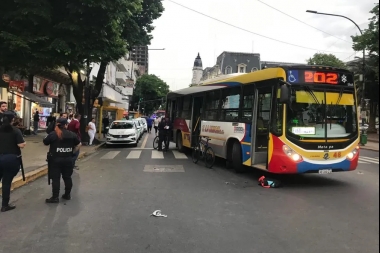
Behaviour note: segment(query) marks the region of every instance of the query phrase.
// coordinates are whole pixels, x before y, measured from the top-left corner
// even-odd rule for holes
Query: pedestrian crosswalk
[[[125,155],[125,159],[140,159],[142,156],[145,151],[145,155],[144,158],[147,158],[146,153],[148,153],[151,159],[163,159],[167,157],[173,157],[176,159],[186,159],[190,158],[187,155],[176,150],[170,150],[167,152],[162,152],[155,150],[128,150],[127,152],[123,151],[124,152],[118,151],[109,151],[99,158],[102,160],[110,160],[115,159],[115,157],[121,158],[120,157],[120,156]],[[359,159],[358,163],[361,164],[379,164],[379,157],[374,157],[360,156]]]
[[[138,159],[142,156],[143,152],[148,153],[150,153],[150,158],[153,159],[163,159],[166,157],[171,156],[175,158],[176,159],[188,159],[187,155],[176,150],[170,150],[167,152],[162,152],[155,150],[131,150],[127,152],[115,151],[109,151],[99,158],[102,160],[110,160],[115,159],[115,157],[121,158],[119,156],[126,155],[125,159]]]
[[[379,164],[379,157],[373,157],[359,156],[359,160],[358,163],[361,164]]]

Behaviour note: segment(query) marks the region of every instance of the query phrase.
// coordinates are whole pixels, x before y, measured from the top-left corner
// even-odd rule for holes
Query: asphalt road
[[[79,162],[80,170],[74,172],[74,188],[71,201],[63,201],[57,205],[44,203],[45,198],[50,196],[51,190],[44,177],[13,192],[11,198],[17,208],[13,211],[0,214],[0,252],[55,253],[106,253],[160,252],[167,253],[245,253],[249,252],[288,253],[336,253],[379,252],[379,175],[378,152],[362,151],[367,163],[361,163],[357,171],[324,175],[302,175],[281,177],[285,187],[277,189],[265,189],[257,186],[257,179],[262,173],[257,171],[243,175],[237,175],[219,165],[210,170],[202,165],[194,165],[190,159],[171,151],[164,154],[165,160],[151,150],[153,137],[152,133],[145,143],[143,138],[138,148],[121,147],[103,149]],[[151,217],[151,213],[158,208],[169,217]]]

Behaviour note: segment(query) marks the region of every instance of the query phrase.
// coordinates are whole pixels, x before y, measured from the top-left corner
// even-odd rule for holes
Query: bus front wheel
[[[231,164],[236,173],[242,173],[246,172],[246,168],[245,167],[242,163],[242,151],[241,144],[238,142],[236,141],[233,143],[232,150]]]
[[[179,152],[184,152],[184,148],[182,139],[182,135],[181,132],[177,132],[176,140],[176,144]]]

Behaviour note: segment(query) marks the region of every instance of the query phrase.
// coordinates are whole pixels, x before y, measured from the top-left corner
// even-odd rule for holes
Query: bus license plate
[[[321,169],[320,171],[319,169],[319,174],[328,174],[332,173],[332,169]]]

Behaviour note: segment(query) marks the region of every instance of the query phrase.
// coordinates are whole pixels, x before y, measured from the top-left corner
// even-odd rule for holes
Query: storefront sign
[[[58,97],[59,93],[59,84],[55,82],[50,81],[46,79],[35,76],[33,78],[33,92],[40,95],[43,95],[51,97]]]
[[[9,81],[9,89],[15,91],[19,92],[23,92],[24,90],[25,85],[24,81]]]
[[[48,81],[46,83],[45,81],[44,89],[44,93],[49,96],[54,97],[58,97],[59,93],[59,84],[54,82]]]

